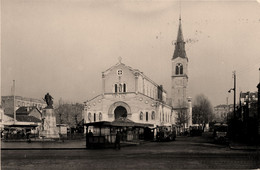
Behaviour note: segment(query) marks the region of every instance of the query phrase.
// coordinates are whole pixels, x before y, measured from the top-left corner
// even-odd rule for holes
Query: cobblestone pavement
[[[124,147],[120,150],[108,149],[84,150],[85,149],[71,150],[1,150],[2,162],[2,169],[46,169],[50,168],[61,169],[188,169],[251,169],[259,168],[259,155],[257,151],[231,150],[228,146],[211,144],[210,138],[204,137],[178,137],[176,141],[159,143],[155,142],[150,142],[135,146]]]

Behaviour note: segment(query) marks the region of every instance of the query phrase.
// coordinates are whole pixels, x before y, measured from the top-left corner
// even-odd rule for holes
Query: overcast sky
[[[2,45],[1,49],[2,65],[2,95],[11,95],[12,80],[16,80],[16,95],[41,99],[48,91],[57,102],[60,98],[68,102],[83,102],[101,93],[101,73],[118,62],[118,57],[122,56],[122,62],[133,68],[138,69],[157,83],[164,86],[170,98],[171,70],[171,60],[174,49],[174,42],[177,36],[180,9],[179,1],[163,0],[134,0],[117,1],[90,0],[1,0],[1,37]],[[229,103],[233,102],[232,95],[226,92],[233,87],[232,71],[237,70],[237,91],[257,91],[256,86],[259,81],[260,53],[260,4],[256,1],[201,1],[192,0],[182,1],[181,8],[183,34],[186,41],[186,52],[189,59],[189,95],[194,98],[198,94],[202,93],[208,97],[213,105],[226,103],[226,98],[229,97]]]

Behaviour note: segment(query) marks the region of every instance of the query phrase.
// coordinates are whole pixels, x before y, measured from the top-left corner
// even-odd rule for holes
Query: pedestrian
[[[120,151],[120,143],[121,135],[119,131],[117,131],[115,143],[115,149],[117,149],[117,147]]]
[[[89,132],[85,135],[87,135],[86,138],[87,142],[86,140],[87,144],[87,148],[90,148],[90,144],[89,140],[90,142],[90,137],[94,136],[93,135],[93,134],[90,129]]]
[[[5,137],[6,140],[8,140],[9,136],[9,131],[7,131]]]
[[[91,130],[89,130],[89,136],[93,136],[93,132],[92,134]]]
[[[29,130],[26,134],[27,139],[27,143],[28,141],[30,144],[31,141],[30,136],[30,132]]]

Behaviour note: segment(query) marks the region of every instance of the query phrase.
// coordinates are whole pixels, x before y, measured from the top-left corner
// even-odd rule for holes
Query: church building
[[[171,103],[167,103],[167,94],[163,87],[157,84],[141,72],[141,71],[131,68],[120,61],[118,63],[102,73],[102,92],[103,93],[86,102],[85,101],[84,116],[85,123],[103,121],[113,121],[118,118],[123,117],[135,122],[138,123],[158,125],[172,124],[175,118],[172,114],[172,108],[170,104]]]
[[[155,127],[157,126],[176,124],[176,121],[179,111],[184,111],[189,115],[191,112],[191,100],[187,98],[188,72],[188,60],[185,49],[185,43],[183,37],[181,24],[181,20],[180,18],[179,28],[174,53],[172,59],[172,75],[171,79],[172,89],[171,96],[168,96],[162,85],[156,83],[142,72],[137,69],[134,69],[122,63],[120,58],[118,63],[113,66],[102,73],[102,93],[99,95],[85,102],[85,105],[83,115],[85,123],[103,121],[107,121],[111,122],[121,117],[126,118],[136,123],[151,124]],[[186,127],[191,124],[188,120]]]

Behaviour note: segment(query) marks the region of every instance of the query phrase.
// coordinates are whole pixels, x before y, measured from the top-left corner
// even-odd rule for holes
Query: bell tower
[[[175,48],[172,59],[172,76],[171,93],[172,103],[173,109],[181,109],[188,108],[187,105],[187,95],[188,75],[188,59],[186,55],[184,38],[183,37],[181,21],[181,16],[179,19],[179,26],[176,43],[175,44]]]

